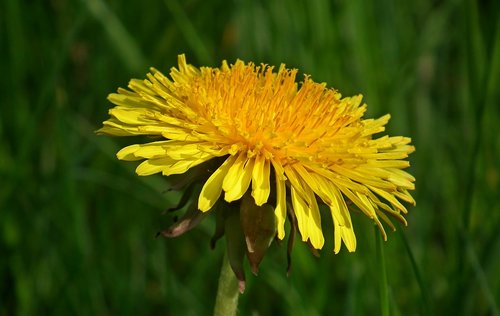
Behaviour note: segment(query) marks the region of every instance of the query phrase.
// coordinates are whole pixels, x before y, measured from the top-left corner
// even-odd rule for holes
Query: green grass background
[[[145,1],[65,0],[33,1],[1,0],[0,7],[0,315],[208,315],[212,312],[224,244],[208,249],[215,222],[209,220],[185,236],[170,240],[154,238],[156,232],[172,223],[172,217],[161,213],[176,202],[176,196],[162,193],[168,187],[165,177],[136,177],[133,163],[117,161],[115,151],[138,140],[97,137],[93,133],[107,117],[107,94],[125,86],[130,78],[143,78],[151,65],[167,73],[180,53],[186,53],[190,64],[218,66],[223,59],[286,64],[349,95],[362,93],[369,106],[368,118],[390,113],[389,134],[411,136],[418,151],[411,155],[411,172],[417,177],[416,207],[410,207],[409,226],[388,235],[390,241],[383,243],[391,315],[499,315],[500,293],[500,102],[500,1],[343,1],[157,0]],[[304,245],[296,242],[291,276],[286,276],[286,245],[273,246],[256,278],[247,271],[247,291],[240,299],[240,315],[377,315],[380,311],[379,274],[373,224],[359,213],[354,215],[358,247],[356,253],[333,254],[331,222],[324,215],[324,228],[328,239],[319,259],[311,255]]]

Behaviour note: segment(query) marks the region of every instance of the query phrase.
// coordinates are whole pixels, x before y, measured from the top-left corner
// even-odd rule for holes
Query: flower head
[[[153,68],[145,80],[132,80],[129,85],[130,90],[120,89],[108,99],[117,106],[108,111],[111,117],[98,132],[104,134],[118,136],[144,135],[158,136],[161,140],[125,147],[117,153],[118,158],[124,160],[143,160],[136,170],[140,176],[161,173],[166,176],[183,173],[210,160],[216,164],[207,175],[198,197],[198,209],[202,212],[210,211],[219,200],[241,205],[241,213],[262,213],[275,228],[273,232],[280,239],[284,239],[286,215],[295,222],[302,239],[316,249],[323,248],[324,242],[321,217],[330,217],[334,224],[334,252],[339,252],[342,242],[350,252],[356,249],[356,241],[350,215],[354,205],[377,224],[386,238],[381,220],[394,229],[388,214],[406,224],[403,215],[408,212],[402,202],[416,203],[407,190],[414,189],[414,177],[402,170],[410,165],[405,159],[414,149],[407,137],[373,136],[383,131],[390,117],[386,115],[376,119],[362,119],[366,108],[361,95],[342,98],[340,93],[314,81],[306,75],[301,83],[296,82],[297,69],[288,70],[282,64],[276,72],[273,67],[238,61],[231,65],[224,61],[220,68],[203,67],[199,69],[186,63],[184,55],[179,55],[179,69],[172,68],[169,78]],[[318,203],[325,204],[330,211],[330,216],[321,212]],[[261,225],[255,220],[248,220],[255,226]]]

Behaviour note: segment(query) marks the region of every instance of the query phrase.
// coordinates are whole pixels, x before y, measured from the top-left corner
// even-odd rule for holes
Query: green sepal
[[[161,231],[161,234],[166,237],[170,238],[179,236],[190,230],[200,223],[210,212],[203,212],[199,211],[196,207],[190,207],[186,212],[181,218],[180,220],[175,223],[167,229]]]
[[[210,242],[211,249],[215,249],[216,243],[223,235],[224,237],[225,229],[225,210],[224,206],[228,206],[223,203],[219,202],[217,202],[214,206],[213,208],[215,213],[216,225],[214,233],[210,241]]]
[[[270,205],[266,204],[262,206],[257,206],[250,194],[246,194],[242,199],[240,209],[240,220],[244,235],[247,249],[247,256],[254,274],[258,275],[258,268],[266,252],[276,235],[276,221],[274,212],[274,208]]]
[[[243,266],[243,262],[246,250],[244,236],[240,222],[238,210],[230,205],[225,210],[225,217],[224,226],[229,263],[239,282],[239,289],[240,293],[243,293],[245,289],[245,275]]]
[[[179,201],[176,206],[170,208],[165,211],[168,212],[174,212],[181,209],[182,208],[192,201],[194,196],[197,195],[197,194],[200,189],[199,190],[199,185],[196,183],[189,183],[184,190]]]

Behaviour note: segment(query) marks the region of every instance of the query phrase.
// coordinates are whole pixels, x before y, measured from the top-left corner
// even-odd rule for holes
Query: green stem
[[[214,316],[229,316],[236,315],[239,293],[238,281],[230,265],[228,257],[226,252],[223,259],[218,288],[215,306],[214,311]]]
[[[380,295],[380,299],[381,315],[384,316],[390,316],[389,300],[387,282],[387,274],[385,260],[384,252],[382,246],[382,239],[381,235],[376,226],[375,227],[376,249],[378,262],[379,276]]]

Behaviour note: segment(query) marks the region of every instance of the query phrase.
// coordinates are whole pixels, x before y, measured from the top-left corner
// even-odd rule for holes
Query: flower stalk
[[[379,231],[375,225],[375,229],[376,249],[377,256],[377,260],[379,272],[379,282],[380,296],[380,300],[381,316],[390,316],[390,309],[388,288],[387,279],[387,273],[384,252],[382,245],[382,237]]]
[[[229,316],[236,315],[237,308],[239,295],[239,288],[238,281],[230,265],[228,257],[227,252],[225,252],[222,263],[215,306],[214,311],[214,316]]]

